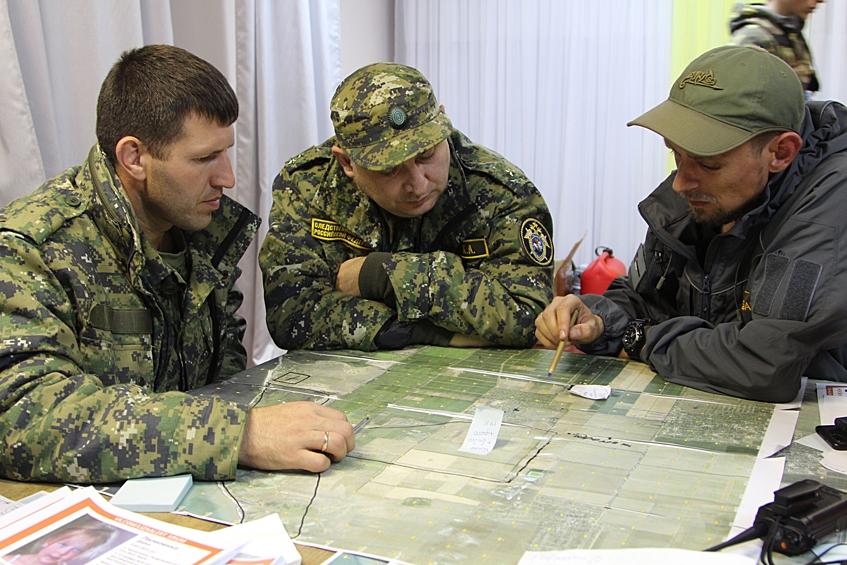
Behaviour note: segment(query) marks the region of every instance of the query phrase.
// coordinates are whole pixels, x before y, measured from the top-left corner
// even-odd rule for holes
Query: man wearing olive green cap
[[[604,295],[556,299],[537,320],[537,337],[548,348],[567,337],[588,353],[626,356],[646,362],[666,381],[709,391],[769,402],[786,402],[797,396],[802,376],[847,382],[847,239],[843,235],[847,205],[847,108],[836,102],[804,102],[803,86],[789,65],[755,46],[724,46],[712,50],[694,60],[673,84],[668,99],[630,123],[661,134],[678,167],[638,208],[648,225],[648,233],[626,275],[615,280]],[[577,323],[569,326],[572,311],[579,311]]]
[[[268,328],[276,343],[283,348],[339,349],[396,349],[415,344],[528,347],[535,343],[533,321],[552,297],[552,220],[541,194],[519,169],[499,155],[473,143],[452,127],[426,78],[414,68],[392,63],[379,63],[360,68],[341,83],[331,101],[331,118],[337,135],[289,160],[274,181],[270,228],[259,257],[264,276]]]

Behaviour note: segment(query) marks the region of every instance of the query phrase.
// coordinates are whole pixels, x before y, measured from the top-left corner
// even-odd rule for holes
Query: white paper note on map
[[[485,406],[478,405],[472,422],[464,441],[459,451],[483,455],[490,453],[494,448],[502,422],[504,414],[502,410],[492,408]]]

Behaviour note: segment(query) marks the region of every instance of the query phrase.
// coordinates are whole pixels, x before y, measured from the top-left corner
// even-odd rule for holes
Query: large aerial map
[[[215,493],[211,485],[193,491],[185,503],[185,510],[229,522],[255,519],[276,511],[296,541],[385,556],[416,564],[467,563],[517,563],[525,550],[649,547],[706,548],[723,540],[729,532],[775,405],[709,394],[664,382],[644,365],[611,358],[564,353],[552,377],[546,374],[554,352],[542,350],[467,349],[423,347],[394,352],[293,352],[241,374],[226,383],[202,390],[255,406],[306,399],[337,407],[354,424],[367,419],[356,434],[356,450],[322,474],[239,471],[238,478]],[[460,451],[478,406],[497,408],[505,414],[494,449],[484,456]],[[606,400],[591,400],[571,393],[574,384],[610,385],[612,394]]]

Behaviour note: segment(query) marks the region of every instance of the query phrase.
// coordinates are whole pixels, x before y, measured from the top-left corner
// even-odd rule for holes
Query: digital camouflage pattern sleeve
[[[234,479],[242,431],[247,415],[246,407],[211,397],[194,397],[179,391],[193,388],[206,367],[205,352],[216,337],[209,333],[212,325],[199,320],[207,329],[193,334],[199,341],[173,342],[174,337],[163,330],[154,298],[141,288],[141,281],[121,267],[129,256],[130,273],[145,263],[144,253],[122,254],[139,236],[129,228],[137,226],[125,217],[129,204],[110,184],[108,172],[100,160],[68,171],[47,183],[34,194],[14,202],[0,212],[0,427],[3,433],[0,476],[21,480],[98,483],[145,476],[161,476],[188,473],[201,480]],[[192,360],[185,372],[170,373],[158,354],[172,343],[181,343]],[[242,351],[224,355],[221,374],[243,367]],[[109,205],[104,206],[91,187],[92,175],[99,177]],[[239,332],[237,321],[234,328],[221,328],[223,333]],[[129,240],[109,240],[121,231]],[[101,223],[107,215],[119,221]]]
[[[290,160],[275,179],[273,186],[273,204],[268,232],[258,257],[264,280],[268,328],[276,344],[285,349],[343,349],[376,350],[374,340],[381,327],[396,317],[396,312],[390,307],[377,301],[359,298],[335,290],[335,278],[341,263],[347,259],[365,254],[376,246],[378,238],[370,241],[361,240],[348,231],[338,230],[335,241],[324,241],[314,238],[312,218],[327,218],[330,214],[324,209],[335,207],[325,203],[339,196],[336,176],[330,171],[334,159],[330,152],[331,142],[313,148]],[[347,207],[346,215],[351,224],[370,225],[374,222],[366,200],[355,195]],[[327,231],[335,227],[328,224]]]

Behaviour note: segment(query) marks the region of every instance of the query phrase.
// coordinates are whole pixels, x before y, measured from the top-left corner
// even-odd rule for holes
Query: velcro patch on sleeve
[[[460,250],[458,254],[462,259],[468,260],[485,258],[489,256],[489,250],[487,245],[487,241],[483,238],[473,239],[463,240],[460,244]]]
[[[822,270],[822,265],[807,260],[797,259],[794,264],[789,280],[785,296],[779,314],[779,318],[788,320],[805,321],[807,317],[809,308]]]
[[[761,287],[756,295],[753,310],[755,314],[769,317],[776,292],[786,272],[789,262],[789,258],[783,255],[779,255],[771,253],[766,256],[765,261],[765,276]]]
[[[636,254],[629,267],[628,274],[631,286],[633,289],[637,289],[639,283],[642,277],[646,272],[647,268],[647,264],[644,256],[645,252],[643,244],[639,244]]]
[[[336,222],[328,220],[312,218],[311,223],[311,235],[316,239],[324,241],[341,241],[357,249],[368,250],[372,249],[364,240]]]
[[[549,234],[543,224],[535,218],[526,218],[521,225],[521,234],[522,246],[525,253],[532,261],[541,266],[549,265],[552,261],[553,257],[553,245]]]

